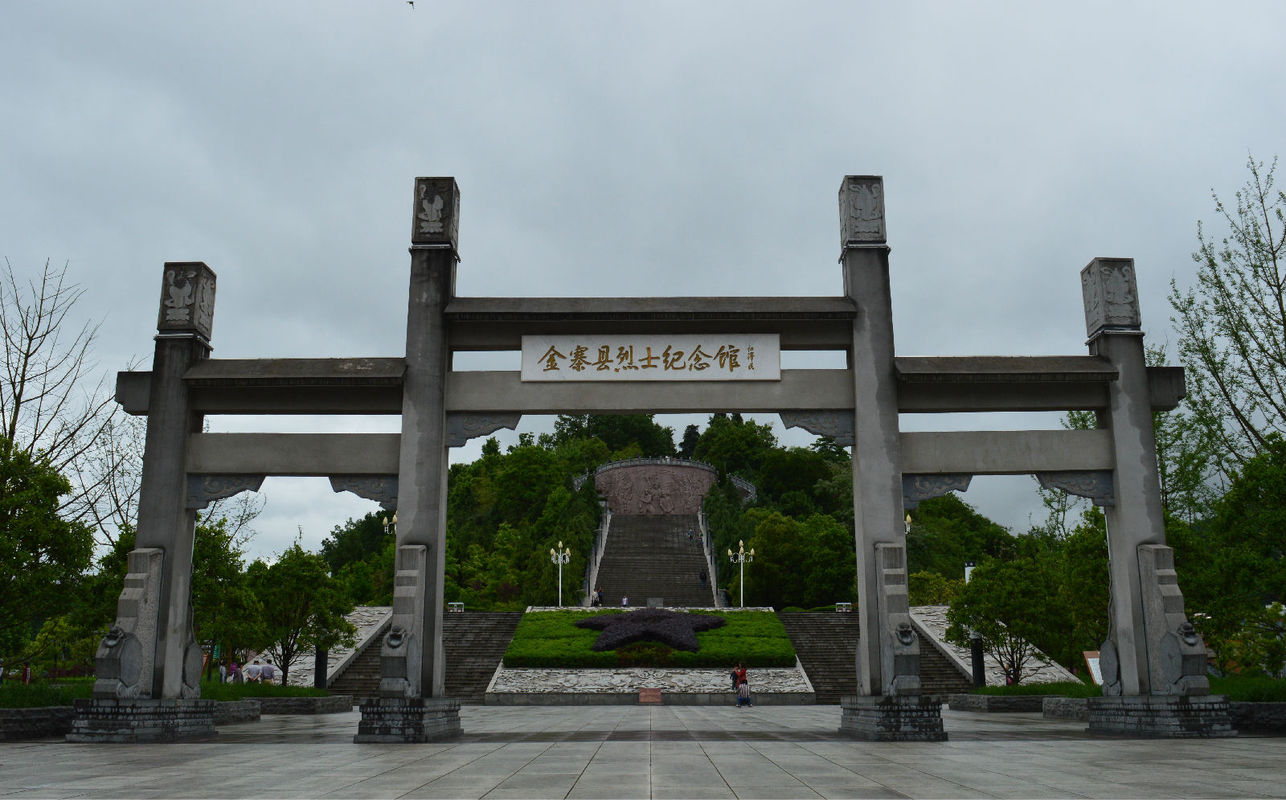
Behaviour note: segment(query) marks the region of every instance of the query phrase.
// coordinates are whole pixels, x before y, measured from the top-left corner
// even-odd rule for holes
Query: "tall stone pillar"
[[[400,457],[398,483],[396,578],[393,621],[382,647],[380,697],[363,703],[357,742],[421,742],[459,734],[458,702],[444,697],[444,664],[442,629],[448,459],[445,404],[445,391],[450,357],[443,311],[454,294],[458,242],[459,190],[453,177],[418,178],[415,183]]]
[[[882,178],[875,176],[845,176],[839,194],[844,292],[857,306],[849,361],[855,389],[853,472],[855,533],[861,634],[857,654],[858,698],[845,698],[841,731],[865,738],[893,740],[942,739],[940,705],[919,699],[918,641],[911,630],[906,592],[906,556],[895,356]]]
[[[1111,361],[1119,377],[1108,385],[1108,406],[1098,421],[1111,431],[1115,458],[1113,475],[1115,503],[1104,508],[1108,535],[1110,587],[1109,636],[1100,649],[1105,698],[1091,705],[1091,729],[1179,736],[1230,735],[1226,698],[1210,698],[1205,671],[1205,647],[1185,617],[1170,549],[1166,545],[1150,395],[1133,259],[1096,258],[1081,273],[1090,354]]]
[[[186,461],[188,436],[201,430],[202,416],[192,410],[183,376],[192,364],[209,356],[215,294],[216,275],[201,262],[167,262],[165,266],[153,366],[135,548],[129,555],[128,572],[118,606],[118,618],[97,651],[94,701],[80,701],[70,741],[149,741],[182,738],[203,738],[214,735],[212,703],[199,699],[202,655],[192,630],[191,583],[195,514],[187,505]]]

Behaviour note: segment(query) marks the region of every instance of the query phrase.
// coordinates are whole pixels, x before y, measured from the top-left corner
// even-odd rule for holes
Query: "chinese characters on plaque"
[[[710,334],[706,335],[657,335],[635,336],[603,335],[523,336],[521,380],[526,381],[581,381],[780,380],[780,340],[777,334]]]

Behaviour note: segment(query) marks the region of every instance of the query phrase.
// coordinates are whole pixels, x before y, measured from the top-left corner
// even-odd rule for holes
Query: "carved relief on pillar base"
[[[1139,571],[1149,660],[1148,669],[1152,695],[1204,696],[1211,692],[1206,675],[1206,650],[1200,636],[1186,617],[1183,598],[1174,566],[1173,550],[1165,545],[1142,545],[1138,547]]]
[[[266,475],[234,475],[188,474],[188,491],[185,508],[189,510],[198,510],[206,508],[211,502],[233,496],[243,491],[258,491],[265,479]]]
[[[837,411],[795,412],[784,411],[778,413],[785,428],[800,427],[814,435],[831,437],[838,446],[847,447],[852,446],[854,442],[854,415],[852,411],[835,410]]]
[[[159,606],[161,579],[164,551],[158,548],[139,548],[130,552],[127,559],[127,572],[118,602],[116,621],[100,644],[95,656],[95,680],[93,697],[105,700],[120,700],[151,697]]]
[[[1113,474],[1110,470],[1063,471],[1035,473],[1042,489],[1059,489],[1071,494],[1089,499],[1097,506],[1115,506]]]
[[[465,445],[469,440],[490,434],[501,429],[515,429],[521,418],[521,414],[490,414],[454,412],[446,414],[446,423],[447,443],[449,447],[457,447]]]
[[[348,491],[360,497],[377,502],[383,509],[391,511],[396,510],[398,494],[398,476],[348,476],[331,476],[329,480],[334,492]]]
[[[904,508],[908,510],[915,509],[921,501],[944,495],[952,491],[967,491],[973,475],[964,473],[945,473],[931,475],[903,474],[902,479]]]
[[[910,619],[905,552],[905,548],[901,543],[882,542],[875,545],[880,653],[882,693],[889,696],[902,696],[919,695],[921,687],[919,669],[919,641]]]
[[[390,628],[381,644],[380,657],[381,679],[378,692],[381,698],[409,698],[422,696],[421,668],[425,644],[419,640],[423,622],[428,549],[425,545],[405,545],[397,547],[392,618]],[[429,647],[436,647],[436,643],[427,643]]]

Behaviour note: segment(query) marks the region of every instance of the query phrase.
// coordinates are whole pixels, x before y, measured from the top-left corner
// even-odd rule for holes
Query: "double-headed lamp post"
[[[558,566],[558,606],[562,607],[562,565],[569,563],[571,554],[570,548],[564,549],[562,541],[559,541],[556,549],[550,549],[551,562]]]
[[[390,532],[391,528],[395,528],[397,521],[397,516],[395,511],[391,519],[387,517],[382,518],[383,529],[386,535]]]
[[[739,548],[735,554],[730,548],[727,552],[730,562],[735,563],[740,565],[740,607],[744,607],[744,564],[748,562],[753,562],[754,558],[754,549],[752,548],[747,552],[744,547],[744,541],[738,540]]]

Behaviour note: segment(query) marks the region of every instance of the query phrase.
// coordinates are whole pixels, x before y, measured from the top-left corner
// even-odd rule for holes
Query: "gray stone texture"
[[[121,701],[96,699],[75,701],[76,718],[66,740],[75,743],[153,743],[203,740],[215,737],[215,700],[167,699],[136,699]]]
[[[8,708],[0,709],[0,741],[27,740],[63,736],[70,732],[75,715],[74,706],[50,706],[30,708]]]
[[[1268,733],[1280,735],[1286,734],[1286,702],[1229,702],[1229,708],[1231,723],[1240,733]]]
[[[419,697],[396,698],[383,697],[364,700],[361,705],[361,720],[354,743],[420,743],[454,738],[462,733],[459,715],[460,703],[455,699]]]
[[[1165,696],[1130,696],[1090,698],[1088,702],[1089,732],[1173,738],[1231,737],[1237,734],[1231,723],[1227,696],[1188,697],[1169,695]]]
[[[344,713],[353,709],[355,703],[353,696],[344,694],[313,697],[269,697],[257,698],[261,714],[319,714]]]
[[[1173,549],[1163,545],[1143,545],[1137,550],[1149,657],[1150,684],[1153,695],[1174,695],[1197,696],[1210,694],[1210,687],[1206,672],[1207,659],[1204,644],[1185,615],[1183,598],[1175,571]]]
[[[167,262],[164,266],[162,291],[157,329],[162,335],[175,333],[196,335],[208,343],[211,339],[216,285],[216,274],[202,262]]]
[[[125,699],[148,695],[152,687],[151,682],[155,653],[156,631],[164,555],[160,548],[140,548],[130,552],[127,557],[127,572],[118,602],[116,623],[102,640],[96,653],[94,696],[104,699]]]
[[[261,716],[260,703],[256,698],[247,698],[242,700],[232,701],[216,701],[214,715],[214,721],[216,725],[226,725],[260,721]]]
[[[717,480],[717,472],[710,466],[694,462],[674,460],[639,459],[605,465],[597,470],[594,478],[596,492],[605,497],[611,513],[621,515],[700,515],[704,496]]]
[[[422,661],[423,635],[416,625],[424,613],[427,549],[424,545],[405,545],[397,547],[394,586],[394,601],[391,625],[381,644],[381,674],[380,693],[382,697],[395,698],[419,696],[421,692],[420,669]]]
[[[1089,718],[1088,704],[1089,698],[1079,698],[1055,696],[1045,696],[1040,710],[1045,718],[1052,719],[1058,719],[1087,722]]]
[[[859,696],[841,698],[841,721],[838,732],[842,735],[870,741],[897,742],[939,742],[948,739],[943,727],[940,702],[927,697],[887,696]]]
[[[988,713],[1041,712],[1043,707],[1043,701],[1050,696],[1044,695],[994,695],[972,694],[953,694],[948,696],[947,704],[951,710]]]

